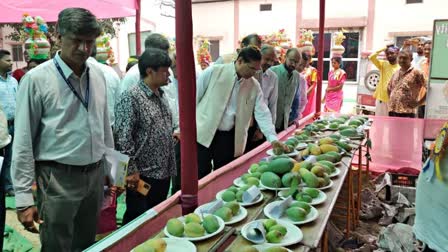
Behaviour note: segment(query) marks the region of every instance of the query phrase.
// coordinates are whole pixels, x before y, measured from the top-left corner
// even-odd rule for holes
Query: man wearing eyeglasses
[[[208,68],[202,73],[197,82],[197,100],[196,115],[199,179],[205,176],[212,171],[212,160],[215,170],[225,165],[244,153],[247,139],[248,130],[253,115],[266,139],[274,146],[284,147],[282,143],[278,142],[270,111],[265,103],[261,87],[257,80],[252,76],[261,69],[261,54],[258,48],[250,46],[241,49],[235,62],[213,66]]]
[[[286,54],[286,59],[284,63],[270,68],[277,75],[278,79],[278,92],[277,109],[275,127],[277,132],[283,131],[288,127],[289,117],[291,110],[292,105],[296,91],[299,87],[299,82],[300,80],[299,73],[295,70],[301,61],[301,55],[300,51],[296,48],[289,48]]]

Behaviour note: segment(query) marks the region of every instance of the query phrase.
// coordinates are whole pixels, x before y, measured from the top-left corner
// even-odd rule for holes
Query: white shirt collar
[[[55,59],[61,68],[64,75],[67,79],[74,73],[72,69],[63,61],[59,54],[60,54],[60,51],[58,51],[55,55],[54,59]],[[87,64],[88,64],[87,61],[85,63],[86,67],[83,72],[82,75],[86,72],[88,68],[89,68]]]

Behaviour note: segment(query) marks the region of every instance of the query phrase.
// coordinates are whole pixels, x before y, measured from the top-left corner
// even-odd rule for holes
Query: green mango
[[[225,191],[231,191],[235,193],[239,190],[236,186],[231,186]]]
[[[224,204],[224,207],[227,207],[232,210],[232,214],[233,216],[237,215],[240,210],[240,205],[236,202],[229,202]]]
[[[277,224],[276,220],[272,219],[267,219],[263,221],[263,225],[266,230],[269,231],[269,229],[273,226],[277,225]]]
[[[296,196],[296,200],[299,201],[309,203],[313,202],[312,201],[312,197],[309,195],[303,192],[299,192]]]
[[[212,233],[216,232],[219,228],[220,227],[218,219],[213,215],[208,215],[204,217],[203,222],[203,226],[207,233],[211,234]]]
[[[306,219],[307,213],[305,210],[299,207],[291,207],[286,210],[287,217],[293,221],[297,222],[299,221],[303,221]]]
[[[271,227],[270,226],[269,232],[273,231],[274,230],[280,231],[279,232],[283,235],[281,236],[285,236],[287,234],[287,230],[286,227],[285,227],[281,225],[277,224],[278,225],[275,225]]]
[[[257,172],[257,171],[260,166],[259,164],[252,164],[249,169],[251,173]]]
[[[259,183],[259,179],[255,177],[251,177],[247,179],[247,185],[254,185],[258,187]]]
[[[193,222],[186,224],[184,228],[185,236],[189,237],[193,237],[193,238],[197,237],[201,237],[205,235],[205,231],[204,227],[200,224]]]
[[[198,217],[200,216],[194,213],[191,213],[185,216],[185,222],[186,224],[191,223],[196,223],[200,224],[202,222],[200,217]]]
[[[168,233],[174,236],[178,237],[182,237],[184,233],[184,225],[181,221],[176,218],[171,218],[167,223],[167,229]]]
[[[221,207],[213,213],[215,215],[219,217],[225,222],[227,222],[231,220],[233,216],[232,214],[232,210],[230,208],[226,207]]]
[[[289,208],[293,207],[297,207],[301,208],[305,210],[307,214],[311,211],[311,205],[308,204],[308,203],[301,201],[295,201],[297,202],[293,202],[289,207]]]
[[[294,165],[293,161],[288,157],[289,158],[284,158],[276,159],[270,162],[269,166],[269,170],[277,174],[282,175],[288,172],[290,172]]]
[[[222,195],[221,197],[223,201],[227,202],[234,201],[236,198],[236,196],[234,192],[230,190],[226,190]]]
[[[274,231],[269,231],[266,235],[266,239],[268,242],[269,243],[280,243],[282,241],[283,237],[282,233],[281,232],[277,230],[272,230]]]
[[[260,179],[264,186],[265,186],[273,188],[280,188],[282,185],[281,178],[276,174],[272,172],[266,172],[262,174]]]
[[[288,252],[288,249],[287,249],[283,247],[273,246],[274,247],[270,247],[264,250],[263,252]]]
[[[300,174],[302,179],[308,187],[316,188],[318,185],[318,181],[316,176],[311,172],[305,169],[301,168],[300,167],[299,172]]]
[[[313,198],[317,198],[318,197],[320,193],[319,190],[318,190],[314,188],[304,188],[303,191],[304,192]]]

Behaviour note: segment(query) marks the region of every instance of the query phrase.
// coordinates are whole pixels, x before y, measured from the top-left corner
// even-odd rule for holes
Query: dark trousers
[[[95,241],[96,230],[99,213],[102,204],[104,177],[104,168],[101,161],[93,164],[82,166],[67,165],[49,161],[36,162],[37,200],[37,207],[39,212],[39,216],[43,221],[39,228],[42,247],[41,251],[81,251],[92,245]]]
[[[6,192],[13,191],[13,186],[11,176],[11,171],[10,171],[12,156],[12,151],[13,139],[12,139],[10,144],[3,148],[4,152],[4,159],[2,168],[0,176],[0,184]],[[9,127],[8,125],[9,133],[13,138],[14,134],[14,129],[13,125],[10,125]]]
[[[258,126],[255,122],[253,126],[248,129],[248,136],[245,151],[244,153],[246,153],[254,149],[265,142],[266,140],[266,139],[263,135],[263,138],[259,140],[255,141],[252,140],[254,136],[257,129],[258,129]]]
[[[3,186],[0,186],[0,251],[3,251],[3,243],[5,223],[6,214],[5,191]],[[0,149],[0,155],[3,156],[4,156],[4,149]]]
[[[148,210],[152,208],[160,203],[166,199],[169,190],[170,184],[170,177],[161,180],[140,176],[140,180],[141,179],[150,185],[151,187],[147,195],[145,196],[134,190],[126,189],[126,211],[123,218],[123,226],[136,218]]]
[[[410,118],[414,118],[417,116],[413,113],[403,113],[389,112],[389,116],[394,117],[399,117]]]
[[[424,118],[425,114],[425,110],[426,106],[424,105],[420,106],[418,108],[418,118]]]
[[[172,177],[172,182],[171,195],[172,195],[181,189],[181,147],[180,140],[175,146],[175,155],[176,163],[177,175]]]
[[[235,132],[233,128],[232,130],[228,131],[216,131],[215,135],[212,141],[210,146],[208,148],[198,143],[197,145],[198,163],[198,174],[199,180],[209,174],[212,170],[212,160],[213,162],[214,171],[234,160],[234,142]]]

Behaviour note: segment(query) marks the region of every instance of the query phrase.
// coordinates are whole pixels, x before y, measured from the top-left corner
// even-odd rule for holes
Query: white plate
[[[319,194],[317,198],[313,198],[312,200],[313,201],[307,204],[313,205],[318,205],[324,202],[327,198],[326,194],[323,191],[319,190]],[[284,193],[288,191],[286,190],[278,192],[278,196],[282,199],[286,199],[287,197],[284,196]]]
[[[228,225],[236,223],[242,221],[245,217],[246,219],[247,214],[248,214],[246,209],[240,205],[240,209],[237,215],[233,216],[231,220],[227,222],[223,222],[226,224],[224,225]],[[199,215],[201,215],[201,209],[202,209],[206,208],[209,204],[213,204],[212,203],[211,201],[210,203],[208,203],[198,207],[194,212],[195,213]]]
[[[252,247],[256,248],[257,250],[261,252],[265,252],[268,248],[275,247],[282,247],[284,246],[273,245],[262,244],[260,245],[253,245]],[[293,252],[293,251],[287,248],[285,248],[287,252]]]
[[[204,236],[198,237],[177,237],[172,235],[168,233],[166,225],[164,229],[164,234],[168,237],[170,238],[183,240],[194,241],[199,241],[207,239],[212,237],[218,234],[222,231],[223,231],[225,226],[224,222],[221,218],[217,218],[219,225],[219,226],[218,230],[210,234],[206,233]],[[176,218],[178,219],[182,222],[184,223],[184,218],[185,220],[184,216]],[[205,216],[207,215],[206,213]]]
[[[321,190],[325,190],[331,188],[333,186],[334,182],[332,180],[329,182],[331,183],[326,186],[319,188],[315,188]]]
[[[298,155],[300,153],[296,150],[294,150],[290,153],[284,153],[284,155],[286,155],[290,157],[294,157]],[[277,156],[279,155],[275,155],[273,152],[273,149],[268,150],[266,151],[267,155],[273,156]]]
[[[295,225],[302,225],[313,221],[317,218],[319,214],[317,210],[312,205],[310,211],[306,217],[306,219],[302,221],[298,221],[298,222],[293,221],[286,216],[286,212],[284,213],[285,214],[278,219],[277,219],[270,215],[269,213],[272,208],[278,204],[279,204],[283,201],[274,201],[265,206],[264,211],[265,216],[272,219],[281,220],[286,221]]]
[[[251,206],[256,204],[262,201],[263,201],[264,197],[262,193],[261,193],[259,197],[254,201],[249,203],[238,202],[236,202],[240,204],[240,206]],[[223,199],[221,197],[222,195],[227,189],[225,189],[221,191],[216,194],[216,199],[221,200]]]
[[[332,178],[338,176],[341,172],[342,171],[338,168],[335,168],[335,172],[334,172],[329,175],[331,179]]]
[[[304,143],[300,143],[296,146],[296,150],[301,151],[299,150],[303,150],[307,148],[308,144]]]
[[[284,190],[289,189],[289,187],[275,188],[270,187],[263,185],[263,184],[260,180],[260,188],[262,188],[274,191],[280,190]]]
[[[165,252],[176,252],[180,251],[187,252],[196,252],[197,250],[195,245],[191,242],[187,240],[183,239],[165,238],[161,238],[166,242],[167,246]],[[131,250],[131,252],[134,252],[134,250]]]
[[[236,178],[233,182],[234,185],[238,187],[242,187],[248,184],[244,183],[244,182],[241,177],[237,177],[239,178]],[[257,187],[261,190],[265,190],[265,188],[263,188],[260,184],[261,184],[261,180],[259,186]]]
[[[267,243],[267,242],[260,245],[269,246],[265,248],[267,248],[273,246],[288,246],[299,243],[303,238],[303,234],[301,230],[297,226],[293,225],[290,221],[278,220],[277,219],[277,223],[283,226],[287,229],[287,232],[280,243]],[[266,219],[260,219],[248,223],[242,227],[241,232],[242,236],[249,241],[249,239],[247,239],[247,235],[248,229],[252,224],[254,222],[262,222]]]

